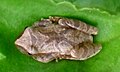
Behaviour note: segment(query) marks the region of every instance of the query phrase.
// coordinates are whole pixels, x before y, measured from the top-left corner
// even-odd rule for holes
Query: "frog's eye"
[[[28,55],[33,55],[29,53],[28,53]]]

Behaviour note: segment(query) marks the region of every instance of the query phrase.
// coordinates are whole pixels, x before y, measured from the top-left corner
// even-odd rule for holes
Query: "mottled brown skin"
[[[101,49],[101,45],[99,44],[95,44],[93,43],[93,39],[92,35],[96,35],[98,30],[97,29],[97,28],[86,24],[80,21],[71,19],[56,17],[51,17],[48,19],[44,19],[40,21],[35,23],[33,26],[26,28],[23,34],[20,38],[15,41],[15,43],[21,52],[22,52],[26,54],[30,55],[35,59],[41,62],[42,62],[46,63],[51,61],[55,59],[62,59],[79,60],[84,60],[89,58],[97,54]],[[56,23],[58,24],[55,24]]]
[[[49,17],[50,19],[51,20],[55,22],[56,22],[62,26],[75,28],[75,29],[79,30],[88,34],[97,35],[98,31],[99,30],[95,27],[89,25],[81,21],[72,19],[65,18],[57,17]]]

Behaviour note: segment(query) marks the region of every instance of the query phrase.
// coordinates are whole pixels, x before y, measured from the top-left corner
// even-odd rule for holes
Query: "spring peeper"
[[[65,18],[59,17],[50,17],[47,19],[43,19],[40,21],[34,23],[31,27],[27,27],[21,36],[15,42],[15,44],[20,51],[25,54],[27,54],[31,56],[35,59],[41,62],[46,63],[51,61],[55,59],[57,60],[60,59],[80,60],[85,60],[91,57],[96,55],[102,48],[101,44],[94,44],[93,41],[93,35],[97,35],[98,31],[97,27],[91,26],[81,21],[72,19]]]

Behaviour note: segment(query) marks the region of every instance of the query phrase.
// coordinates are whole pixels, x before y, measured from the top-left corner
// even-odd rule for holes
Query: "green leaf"
[[[9,0],[0,0],[0,50],[0,58],[3,60],[0,60],[0,72],[119,72],[120,66],[120,16],[120,1],[118,0],[106,0],[108,1],[102,0]],[[96,55],[96,56],[84,61],[77,61],[63,60],[59,60],[59,62],[52,61],[52,62],[46,64],[39,62],[35,60],[30,57],[23,54],[15,47],[14,42],[17,38],[24,30],[25,27],[31,25],[36,21],[40,20],[42,18],[46,18],[51,15],[54,15],[61,16],[78,19],[87,23],[91,25],[95,26],[99,28],[99,32],[97,36],[93,37],[96,39],[94,39],[95,43],[101,43],[103,47],[103,48],[100,53]]]
[[[53,0],[57,3],[65,1],[71,2],[73,4],[78,8],[84,8],[82,7],[89,8],[100,8],[101,9],[109,12],[115,14],[120,12],[120,6],[119,2],[120,4],[120,0],[108,0],[110,1],[104,0]]]
[[[0,54],[0,60],[4,59],[5,58],[7,57],[5,56],[1,53]]]

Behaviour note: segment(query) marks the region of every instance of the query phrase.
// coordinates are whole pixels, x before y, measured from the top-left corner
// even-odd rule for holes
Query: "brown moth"
[[[97,54],[102,48],[101,44],[94,44],[93,41],[93,36],[91,35],[96,35],[98,31],[96,27],[88,25],[85,23],[78,20],[68,19],[69,18],[55,17],[49,17],[49,19],[43,19],[40,21],[36,22],[33,26],[29,27],[27,27],[21,37],[19,38],[15,41],[15,45],[18,47],[21,52],[27,54],[31,56],[35,59],[41,62],[46,63],[51,61],[55,59],[62,59],[79,60],[85,60]]]

